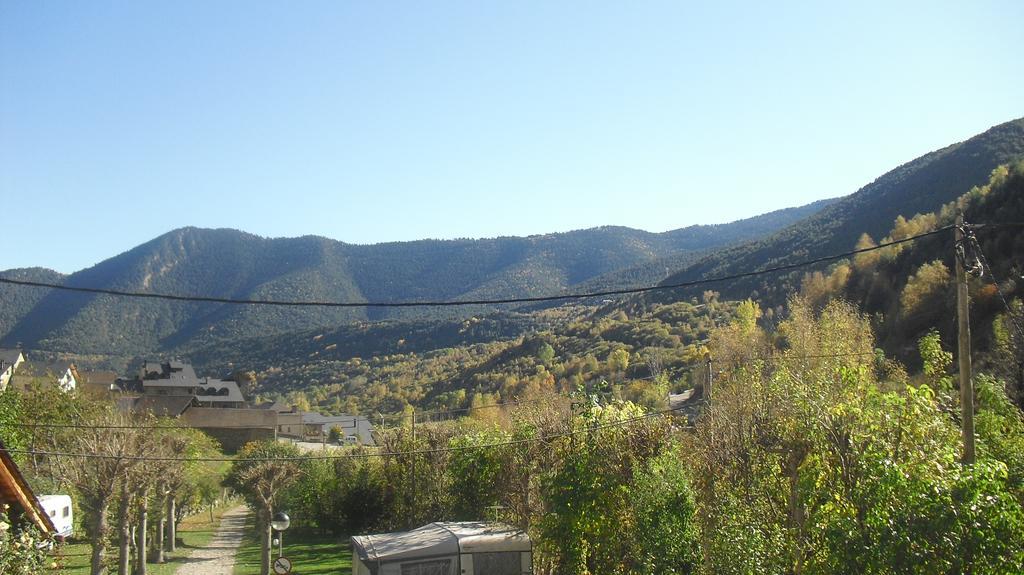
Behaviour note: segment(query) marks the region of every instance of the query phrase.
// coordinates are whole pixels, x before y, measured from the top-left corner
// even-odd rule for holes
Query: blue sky
[[[594,2],[19,2],[0,0],[0,191],[5,209],[1,269],[36,265],[74,272],[180,226],[233,227],[264,236],[321,235],[352,243],[548,233],[604,225],[624,225],[658,232],[699,223],[719,223],[851,192],[895,166],[1023,114],[1024,3],[1018,2]]]

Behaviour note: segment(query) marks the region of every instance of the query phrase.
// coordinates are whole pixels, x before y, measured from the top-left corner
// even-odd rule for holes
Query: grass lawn
[[[285,535],[284,544],[284,556],[292,560],[292,575],[334,575],[351,573],[351,550],[348,537],[330,536],[288,531]],[[247,536],[244,540],[236,558],[234,575],[253,575],[259,573],[260,559],[260,547],[254,525],[250,522],[247,526]],[[277,548],[272,553],[273,558],[277,558]]]
[[[206,512],[183,519],[176,534],[185,543],[178,546],[176,553],[165,553],[166,564],[148,564],[146,573],[154,575],[173,575],[175,571],[193,549],[205,546],[211,540],[217,529],[224,512],[237,506],[237,501],[214,509],[214,517],[211,523],[210,514]],[[59,572],[71,575],[88,575],[91,549],[87,542],[71,542],[59,547],[55,552],[58,564],[62,566]],[[116,564],[117,547],[107,549],[108,559]]]

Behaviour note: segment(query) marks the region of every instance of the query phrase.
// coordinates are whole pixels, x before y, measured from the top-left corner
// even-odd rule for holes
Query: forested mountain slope
[[[227,343],[192,353],[189,359],[212,370],[228,365],[254,370],[264,395],[328,411],[398,413],[412,404],[421,409],[461,409],[474,404],[571,391],[584,385],[657,407],[670,389],[680,389],[699,382],[699,365],[711,334],[740,313],[755,321],[755,303],[722,302],[710,291],[697,298],[665,304],[562,308],[529,314],[501,314],[461,321],[372,323]],[[850,301],[870,321],[877,342],[889,359],[896,358],[914,372],[920,371],[919,340],[932,329],[939,331],[947,349],[955,349],[955,297],[951,276],[953,265],[953,231],[949,231],[835,262],[826,270],[800,273],[798,293],[813,309],[821,309],[834,299]],[[976,230],[980,252],[990,266],[970,284],[974,358],[978,371],[998,375],[1010,384],[1011,395],[1024,406],[1024,332],[1018,333],[1000,294],[1000,290],[1023,328],[1020,298],[1024,295],[1024,265],[1018,255],[1024,251],[1024,227],[983,226]],[[996,168],[985,186],[976,187],[935,211],[908,220],[902,219],[880,239],[863,235],[863,246],[938,230],[952,223],[958,210],[963,210],[969,223],[1024,222],[1024,161]],[[784,305],[763,308],[762,324],[782,348],[793,344],[774,328],[788,313]],[[871,346],[855,353],[873,354]]]
[[[658,234],[621,227],[606,227],[547,235],[473,240],[430,240],[372,245],[352,245],[319,237],[267,239],[230,229],[183,228],[168,233],[117,256],[62,279],[69,285],[231,298],[359,302],[370,301],[447,300],[549,295],[612,272],[669,257],[680,258],[769,233],[808,215],[828,202],[820,202],[801,208],[783,210],[729,224],[691,227]],[[200,346],[222,341],[308,329],[326,328],[353,321],[404,318],[450,319],[493,310],[479,309],[415,310],[387,313],[379,309],[306,309],[129,299],[0,285],[0,298],[4,303],[0,326],[0,344],[91,354],[136,355]],[[61,279],[53,271],[5,271],[50,280]]]
[[[36,306],[46,293],[42,290],[34,289],[17,289],[0,286],[0,325],[0,334],[5,334],[10,332],[27,311]],[[0,278],[6,278],[24,281],[55,283],[62,281],[65,276],[52,270],[41,268],[24,268],[22,269],[13,269],[0,272]]]
[[[917,341],[933,328],[940,333],[948,349],[956,348],[956,296],[953,279],[955,267],[954,232],[949,230],[912,242],[867,253],[833,264],[827,271],[804,273],[801,282],[801,294],[818,307],[830,299],[841,298],[852,302],[872,318],[879,343],[890,357],[896,357],[914,369],[918,366]],[[1024,316],[1020,316],[1020,300],[1024,293],[1024,261],[1019,257],[1024,250],[1024,160],[995,169],[986,185],[975,188],[938,210],[907,220],[902,219],[882,238],[862,238],[863,245],[917,235],[953,224],[958,211],[962,211],[976,238],[976,245],[969,245],[967,251],[968,266],[980,259],[984,268],[978,277],[970,276],[969,285],[972,341],[980,369],[986,369],[992,353],[1009,355],[996,363],[1018,365],[1017,373],[997,373],[1008,381],[1024,387],[1024,334],[1009,318],[1008,305],[1016,310],[1017,322],[1024,329]]]
[[[812,216],[766,238],[716,252],[684,270],[665,279],[664,284],[673,284],[771,267],[853,249],[861,234],[866,233],[877,238],[888,232],[897,216],[911,217],[918,213],[927,213],[956,198],[972,187],[985,184],[993,168],[1024,156],[1024,119],[1017,119],[994,127],[970,139],[927,154],[885,174],[853,194],[831,205]],[[714,285],[726,297],[747,297],[753,293],[779,304],[795,288],[793,275],[778,275]],[[661,294],[654,299],[661,301],[689,293]]]

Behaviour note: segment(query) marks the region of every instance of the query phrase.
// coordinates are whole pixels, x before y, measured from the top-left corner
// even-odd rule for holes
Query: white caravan
[[[71,537],[73,530],[73,519],[72,502],[70,496],[66,495],[41,495],[38,499],[44,511],[46,512],[56,529],[55,537],[64,538]]]
[[[353,575],[532,575],[532,544],[527,534],[520,530],[504,524],[479,522],[438,522],[407,532],[357,536],[351,538],[353,549]]]

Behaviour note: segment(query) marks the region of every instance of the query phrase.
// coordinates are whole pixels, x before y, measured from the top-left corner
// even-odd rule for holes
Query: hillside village
[[[223,448],[235,452],[247,442],[269,439],[283,439],[326,445],[329,436],[333,445],[374,445],[373,426],[366,417],[354,415],[325,415],[275,403],[249,404],[237,381],[197,376],[192,366],[178,361],[158,362],[146,361],[133,377],[121,377],[110,371],[80,370],[73,362],[55,363],[36,363],[27,358],[25,353],[17,349],[0,349],[0,394],[8,388],[29,392],[38,386],[49,386],[64,392],[78,391],[115,404],[118,411],[129,414],[150,415],[174,420],[186,427],[200,430],[218,440]]]

